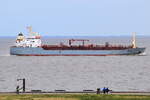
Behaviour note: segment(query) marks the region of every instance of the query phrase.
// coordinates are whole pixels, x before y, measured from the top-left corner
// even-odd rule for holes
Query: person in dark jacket
[[[109,90],[108,88],[109,87],[105,88],[106,93],[108,94]]]
[[[100,94],[100,88],[97,88],[97,94]]]
[[[104,95],[106,92],[106,88],[104,87],[102,91],[103,91]]]

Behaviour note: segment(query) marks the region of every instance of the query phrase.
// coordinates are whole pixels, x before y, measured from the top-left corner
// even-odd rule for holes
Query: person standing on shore
[[[97,88],[97,94],[100,94],[100,88]]]
[[[102,91],[103,91],[104,95],[106,92],[106,88],[104,87]]]
[[[107,88],[109,87],[105,88],[105,93],[106,91],[107,95],[110,90]]]

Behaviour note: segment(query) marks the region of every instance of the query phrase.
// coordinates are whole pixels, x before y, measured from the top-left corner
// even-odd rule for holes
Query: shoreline
[[[98,92],[96,91],[41,91],[41,92],[39,91],[35,92],[37,91],[34,92],[29,91],[25,92],[20,92],[18,93],[22,95],[35,94],[95,94]],[[118,95],[150,95],[150,92],[144,91],[112,91],[107,94]],[[16,94],[16,92],[0,92],[0,95],[12,95]],[[100,94],[103,94],[101,90]],[[98,93],[97,95],[99,95]]]

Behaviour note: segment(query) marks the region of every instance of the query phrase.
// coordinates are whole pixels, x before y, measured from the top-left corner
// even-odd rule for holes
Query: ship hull
[[[143,53],[145,50],[145,48],[132,48],[120,50],[44,50],[43,48],[37,47],[11,47],[10,49],[10,53],[11,55],[26,56],[106,56],[121,55],[135,55]]]

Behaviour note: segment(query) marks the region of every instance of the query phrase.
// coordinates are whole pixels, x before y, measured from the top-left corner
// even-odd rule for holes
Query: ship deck
[[[44,45],[41,47],[45,50],[120,50],[129,49],[133,47],[131,46],[120,46],[122,45],[118,46],[114,46],[110,45],[111,46],[96,45],[86,45],[88,46],[84,45],[86,46],[78,45],[69,46],[65,45]]]

